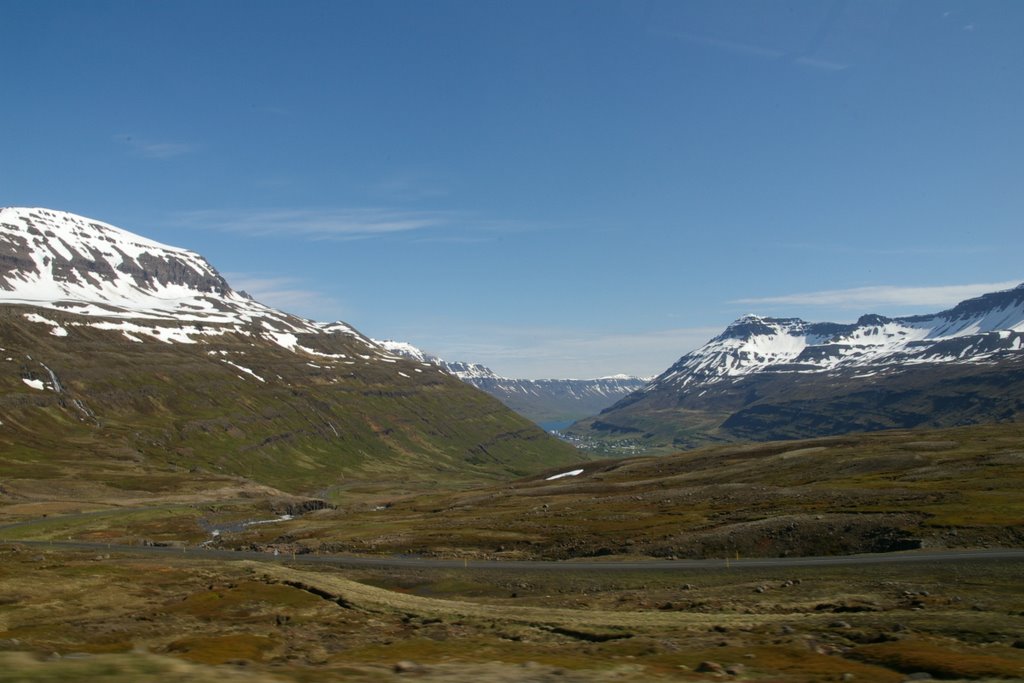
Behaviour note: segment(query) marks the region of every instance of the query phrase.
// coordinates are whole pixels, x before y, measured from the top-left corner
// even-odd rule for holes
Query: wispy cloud
[[[834,72],[849,69],[849,64],[822,58],[815,55],[788,51],[772,47],[751,43],[723,39],[697,34],[656,29],[652,29],[653,33],[681,40],[693,44],[735,54],[763,60],[778,61],[818,70]]]
[[[114,137],[117,141],[126,146],[132,153],[143,157],[155,159],[168,159],[193,153],[198,150],[198,145],[176,142],[147,140],[133,135],[123,134]]]
[[[654,33],[683,40],[690,43],[718,49],[738,54],[761,58],[776,59],[783,57],[785,52],[778,49],[754,44],[715,38],[710,36],[681,32],[668,31],[655,29]]]
[[[838,62],[809,56],[800,56],[795,59],[794,63],[802,66],[825,71],[841,71],[850,68],[848,64]]]
[[[496,237],[492,236],[476,235],[438,235],[440,236],[424,237],[417,238],[414,242],[422,244],[463,244],[461,245],[488,243],[496,241]]]
[[[411,232],[451,224],[456,214],[452,212],[405,211],[383,208],[346,208],[342,209],[279,209],[248,211],[208,210],[184,212],[174,217],[177,223],[191,227],[243,233],[256,236],[285,235],[324,239],[356,239],[387,234]]]
[[[280,310],[314,319],[323,319],[322,311],[330,311],[334,313],[333,318],[343,318],[340,304],[321,292],[301,287],[302,283],[294,278],[282,277],[264,277],[243,273],[225,273],[224,277],[235,290],[244,291],[258,301]]]
[[[958,254],[974,254],[985,253],[994,251],[995,247],[984,244],[917,244],[910,246],[886,247],[871,245],[866,246],[836,243],[808,243],[802,242],[783,244],[778,245],[786,248],[828,253],[891,256],[908,256]]]
[[[389,207],[364,207],[360,208],[323,208],[244,210],[199,210],[176,213],[168,221],[179,227],[240,233],[250,236],[271,236],[280,235],[317,240],[353,240],[394,235],[416,235],[412,239],[418,242],[433,242],[469,244],[492,241],[504,236],[548,228],[543,224],[513,220],[482,217],[467,211],[398,209]]]
[[[685,353],[696,348],[722,330],[708,327],[681,328],[640,333],[621,333],[553,328],[537,328],[483,326],[470,329],[447,328],[442,336],[411,331],[406,340],[446,359],[482,363],[501,375],[519,378],[590,378],[623,373],[641,376],[655,375],[663,371]]]
[[[435,180],[421,174],[408,174],[389,177],[367,186],[366,191],[372,196],[384,201],[401,203],[425,200],[448,195],[448,190]]]
[[[844,308],[866,309],[875,306],[951,306],[965,299],[979,296],[985,293],[1014,288],[1020,281],[1003,281],[1003,282],[940,286],[909,287],[903,286],[873,286],[782,295],[739,299],[729,302],[734,304],[775,305],[830,306]]]

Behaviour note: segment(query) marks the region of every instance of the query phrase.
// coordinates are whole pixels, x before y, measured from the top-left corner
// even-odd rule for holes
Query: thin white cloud
[[[780,244],[781,247],[826,253],[875,255],[886,256],[910,256],[956,254],[978,254],[991,252],[995,250],[994,246],[983,244],[929,244],[909,246],[891,247],[868,246],[834,243],[814,243],[798,242],[794,243]]]
[[[846,69],[850,66],[847,64],[809,56],[802,56],[795,59],[794,62],[799,65],[825,71],[841,71]]]
[[[704,35],[658,29],[652,29],[651,32],[655,34],[680,39],[686,42],[749,56],[770,59],[778,59],[785,55],[784,51],[774,48],[748,43],[726,40]]]
[[[114,138],[125,145],[136,155],[153,159],[168,159],[193,153],[198,150],[198,145],[176,142],[146,140],[133,135],[119,135]]]
[[[669,37],[676,38],[689,43],[749,57],[765,60],[778,60],[823,71],[841,71],[849,68],[849,64],[843,63],[806,54],[801,54],[794,57],[792,53],[776,48],[750,43],[728,40],[690,33],[653,29],[652,33]]]
[[[303,288],[300,282],[293,278],[283,277],[263,277],[242,273],[225,273],[224,277],[236,291],[244,291],[258,301],[279,310],[313,319],[322,319],[321,311],[330,311],[336,314],[331,318],[338,319],[343,317],[340,313],[341,306],[337,302],[317,291]]]
[[[405,210],[386,207],[357,208],[230,210],[199,210],[176,213],[168,219],[176,226],[194,229],[243,233],[248,236],[267,236],[282,235],[317,240],[353,240],[392,235],[416,235],[415,241],[458,243],[475,243],[493,240],[500,236],[546,229],[545,225],[514,220],[479,217],[469,212],[452,210]]]
[[[342,209],[278,209],[247,211],[213,210],[193,211],[178,214],[175,219],[178,223],[192,227],[242,233],[255,236],[286,235],[326,239],[354,239],[372,236],[416,231],[448,225],[454,214],[447,212],[405,211],[382,208],[346,208]]]
[[[447,236],[425,237],[416,239],[415,242],[425,244],[473,244],[490,243],[496,241],[497,237],[489,236],[457,235],[449,235]]]
[[[783,305],[826,306],[862,309],[878,306],[937,306],[942,307],[954,305],[960,301],[990,292],[1009,289],[1017,286],[1020,281],[1003,281],[1003,282],[940,286],[909,287],[903,286],[873,286],[782,295],[738,299],[729,303],[749,305]]]
[[[440,197],[450,194],[447,189],[435,181],[417,174],[390,177],[367,186],[367,193],[384,201],[395,202],[412,202]]]
[[[638,376],[653,376],[661,373],[686,353],[698,347],[720,332],[720,328],[681,328],[640,333],[607,333],[553,328],[489,327],[476,327],[469,329],[446,328],[443,335],[412,331],[402,339],[446,359],[482,363],[502,376],[530,379],[561,378],[592,378],[623,373]]]

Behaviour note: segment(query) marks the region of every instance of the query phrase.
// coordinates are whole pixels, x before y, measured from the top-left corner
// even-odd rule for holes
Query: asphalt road
[[[605,571],[718,570],[728,568],[772,568],[863,565],[925,562],[936,563],[951,563],[975,561],[1024,561],[1024,549],[932,550],[923,550],[842,556],[683,560],[606,560],[534,561],[441,559],[410,556],[371,557],[337,554],[275,554],[255,551],[238,551],[192,547],[133,546],[71,541],[2,541],[21,546],[104,553],[189,557],[197,559],[244,560],[322,564],[345,567],[499,570]]]

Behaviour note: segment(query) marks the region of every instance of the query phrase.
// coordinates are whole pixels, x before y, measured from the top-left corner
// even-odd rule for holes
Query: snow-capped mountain
[[[197,319],[209,316],[222,321],[241,319],[240,311],[253,305],[251,299],[236,293],[206,260],[193,252],[159,243],[108,224],[59,211],[9,207],[0,209],[0,249],[3,255],[0,284],[4,301],[114,317]]]
[[[234,291],[221,275],[201,256],[191,251],[163,244],[106,223],[65,212],[39,208],[0,208],[0,303],[21,304],[101,319],[105,322],[83,323],[101,329],[119,329],[132,340],[147,335],[165,342],[193,343],[203,337],[223,335],[226,331],[257,332],[286,348],[296,347],[296,334],[343,333],[361,341],[369,353],[378,354],[378,348],[344,322],[320,323],[299,318],[261,304],[244,293]]]
[[[522,473],[578,459],[576,452],[429,363],[405,359],[372,342],[344,322],[317,323],[268,307],[235,290],[201,255],[166,245],[102,222],[59,211],[37,208],[2,208],[0,216],[0,438],[42,454],[69,452],[85,458],[91,448],[101,465],[109,453],[127,454],[158,467],[187,466],[250,476],[262,472],[278,486],[326,485],[324,480],[356,471],[448,471],[492,475],[498,471]]]
[[[417,361],[434,364],[465,382],[492,395],[520,414],[540,423],[566,422],[593,414],[611,405],[621,398],[645,385],[650,380],[622,374],[594,379],[547,379],[533,380],[502,377],[486,366],[476,363],[448,361],[426,353],[409,343],[389,340],[374,341],[389,352]]]
[[[897,370],[910,364],[933,363],[982,363],[999,356],[1024,350],[1024,287],[1023,283],[1015,289],[987,294],[933,315],[889,318],[877,315],[864,315],[854,324],[809,323],[799,319],[764,318],[752,315],[742,317],[701,348],[684,356],[667,371],[655,379],[654,385],[671,385],[680,389],[701,387],[744,375],[768,372],[825,372],[850,369]]]
[[[1012,417],[1024,408],[1024,287],[986,294],[935,314],[891,318],[866,314],[853,324],[812,323],[799,319],[743,316],[702,347],[687,354],[650,383],[574,429],[577,433],[600,437],[644,434],[679,447],[716,440],[785,438],[918,425],[944,426]]]
[[[392,354],[427,364],[434,365],[468,383],[473,384],[474,380],[485,379],[502,379],[490,369],[480,364],[455,361],[448,361],[427,353],[409,343],[391,340],[373,340],[375,344]]]

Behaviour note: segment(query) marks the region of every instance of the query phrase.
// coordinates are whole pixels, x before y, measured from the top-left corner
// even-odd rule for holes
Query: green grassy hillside
[[[925,431],[897,431],[790,442],[719,446],[666,456],[593,461],[580,466],[584,472],[548,481],[547,477],[566,470],[553,470],[506,485],[455,492],[438,492],[388,501],[384,506],[348,505],[251,532],[229,543],[291,543],[308,549],[557,559],[611,555],[674,556],[679,558],[821,555],[890,551],[918,547],[1020,546],[1024,541],[1024,495],[1018,483],[1024,478],[1024,430],[1017,423]]]
[[[474,481],[527,474],[553,465],[576,462],[582,457],[571,447],[552,438],[492,398],[435,369],[369,355],[359,338],[340,333],[300,336],[297,343],[308,351],[287,350],[260,335],[258,328],[245,332],[211,329],[195,343],[166,343],[140,333],[135,342],[120,331],[90,327],[96,320],[20,306],[2,306],[0,313],[0,476],[6,488],[17,487],[16,482],[52,480],[72,488],[87,480],[116,489],[145,490],[178,487],[183,475],[243,477],[291,492],[319,492],[351,479]],[[25,318],[35,312],[62,325],[67,336],[53,335],[54,327]]]

